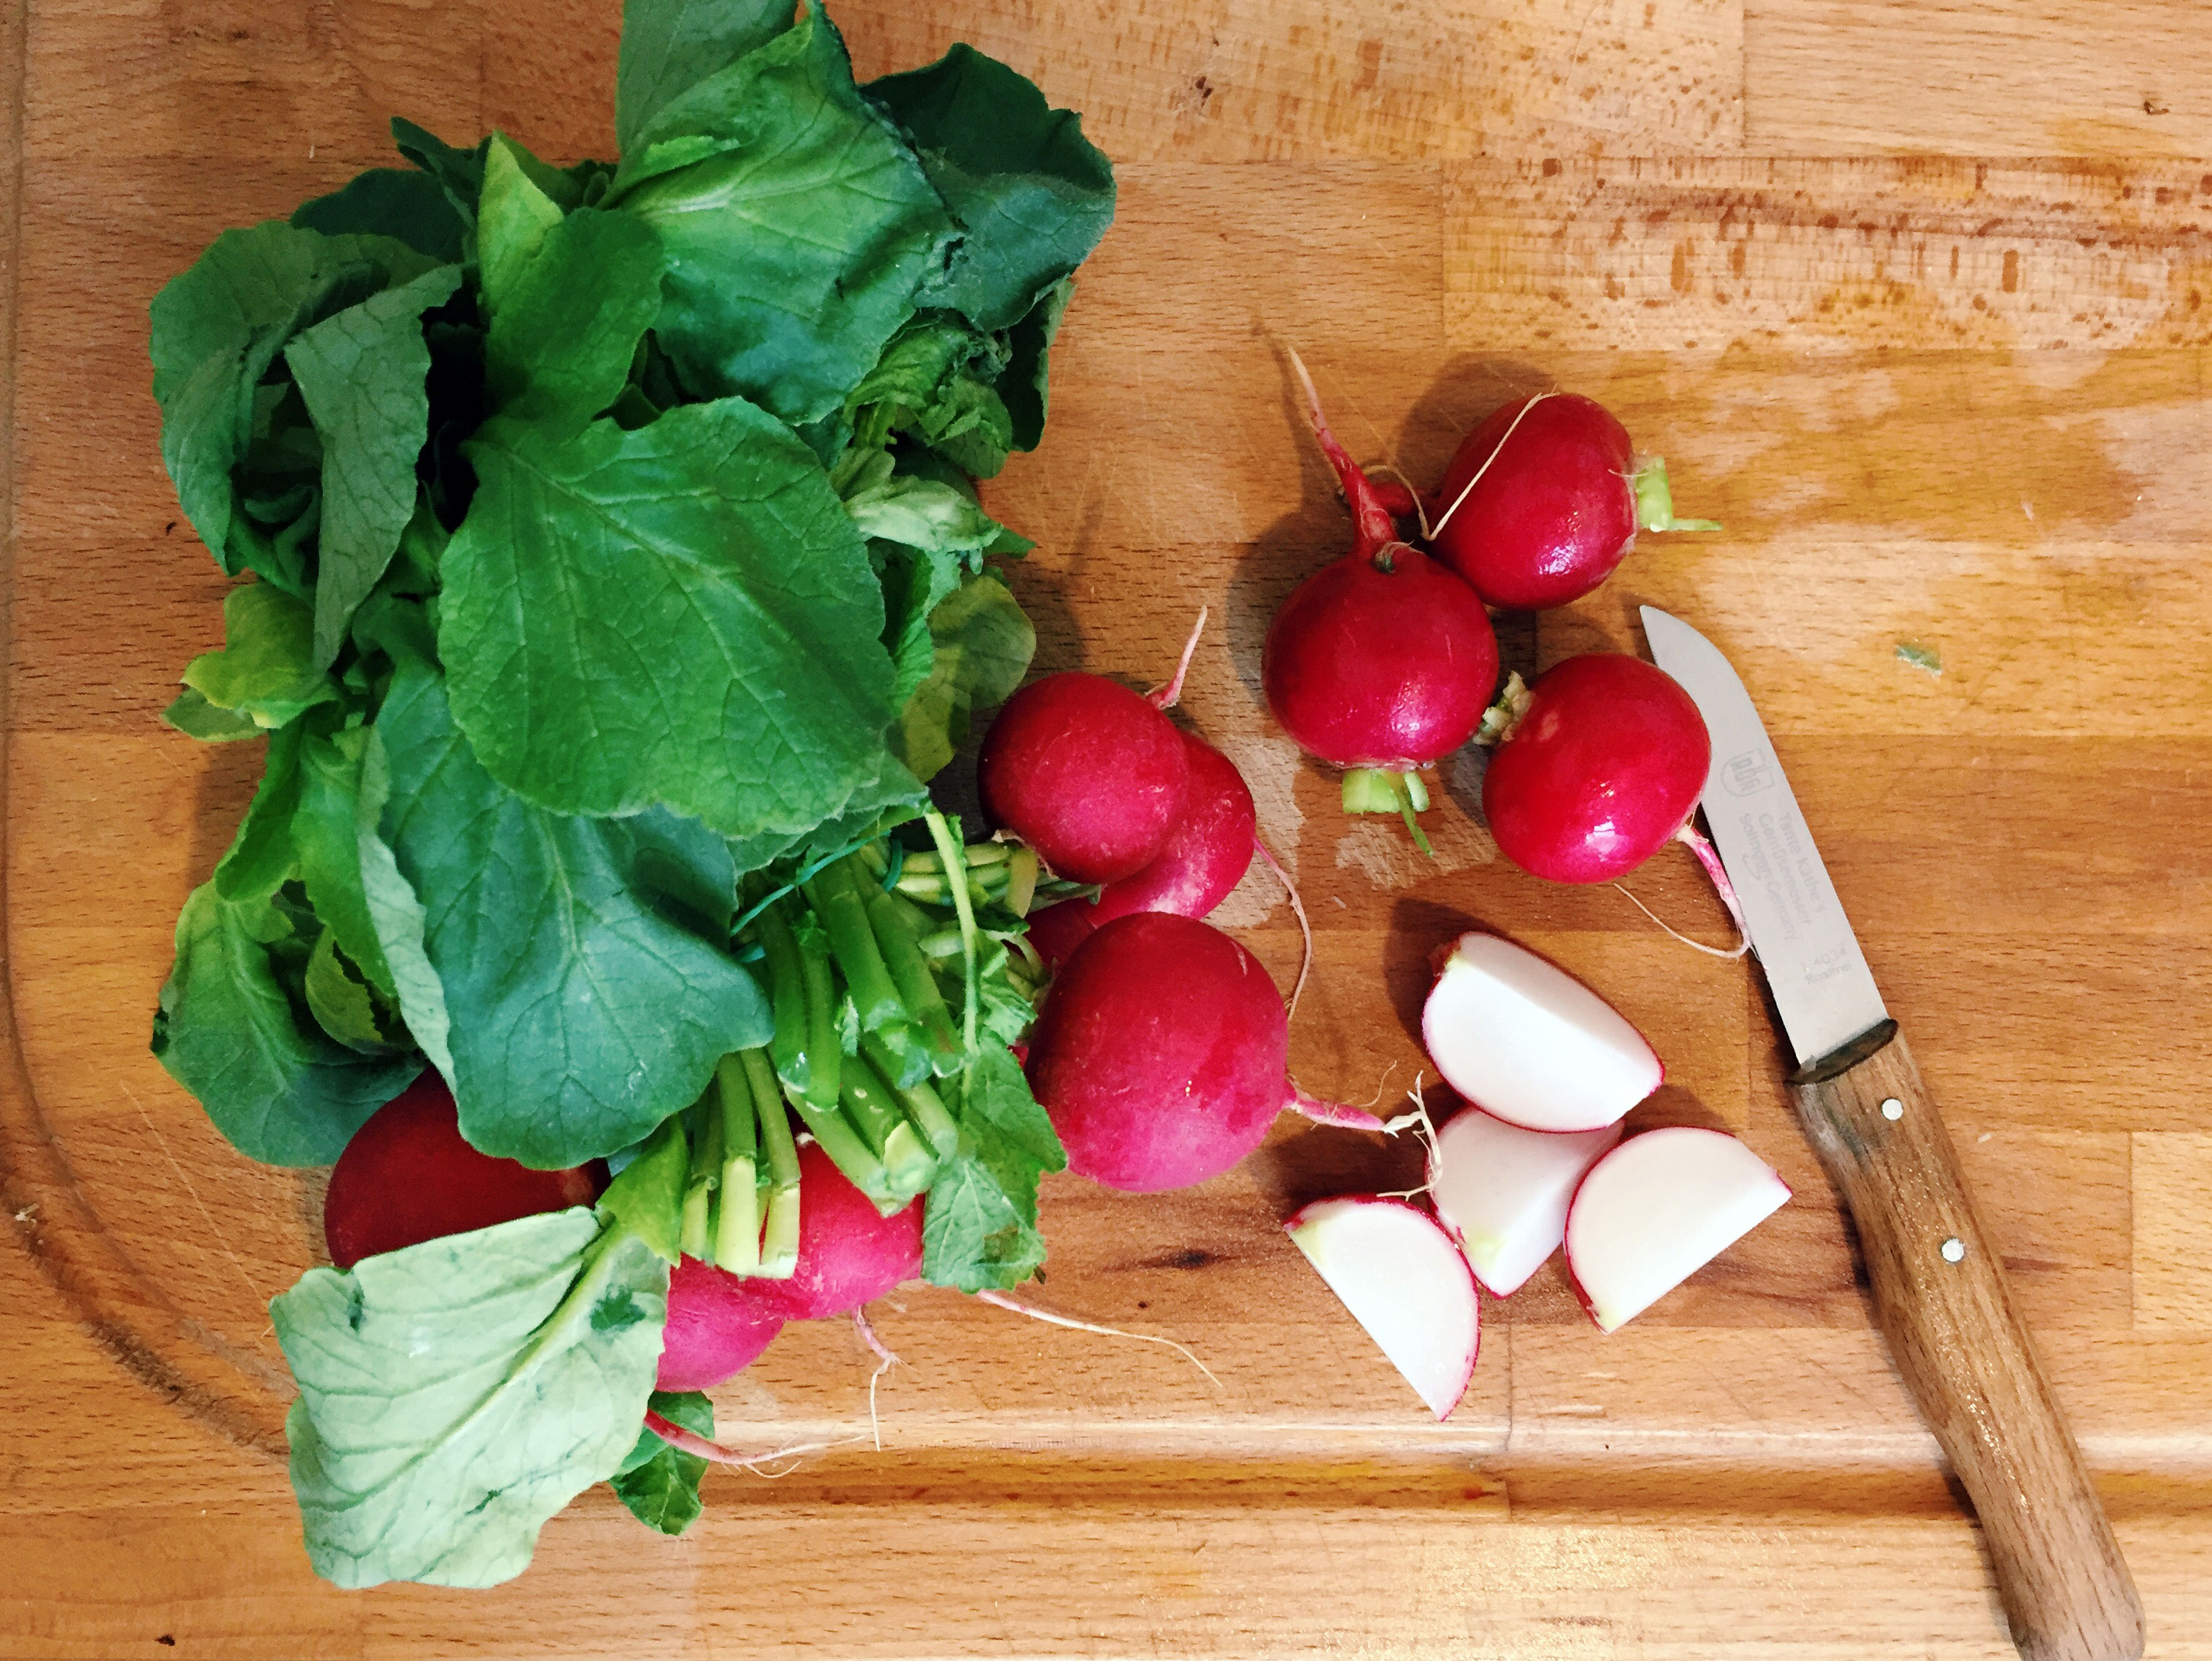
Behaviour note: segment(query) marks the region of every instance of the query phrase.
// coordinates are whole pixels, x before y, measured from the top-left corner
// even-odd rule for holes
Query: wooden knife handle
[[[1876,1317],[1899,1372],[1978,1512],[2014,1643],[2027,1661],[2135,1661],[2145,1647],[2144,1620],[2136,1591],[2081,1455],[2055,1399],[2008,1291],[2000,1257],[1971,1202],[1951,1141],[1895,1022],[1887,1022],[1791,1081],[1804,1129],[1855,1220],[1870,1280]]]

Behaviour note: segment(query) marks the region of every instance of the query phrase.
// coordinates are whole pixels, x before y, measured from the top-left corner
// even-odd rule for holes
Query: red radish
[[[1323,1200],[1305,1206],[1285,1224],[1291,1238],[1439,1421],[1447,1418],[1462,1396],[1476,1363],[1480,1344],[1479,1299],[1468,1262],[1435,1220],[1400,1199],[1358,1195]]]
[[[1601,1329],[1610,1333],[1641,1312],[1749,1232],[1791,1197],[1781,1177],[1738,1139],[1722,1131],[1673,1126],[1627,1139],[1594,1165],[1574,1194],[1564,1238],[1567,1263],[1579,1299]]]
[[[1571,1196],[1583,1175],[1622,1136],[1620,1124],[1580,1133],[1551,1133],[1524,1129],[1469,1106],[1451,1118],[1436,1135],[1430,1152],[1426,1181],[1437,1218],[1456,1238],[1479,1281],[1495,1296],[1504,1298],[1520,1288],[1562,1243]]]
[[[1608,411],[1587,397],[1547,392],[1499,409],[1462,442],[1424,510],[1431,549],[1491,605],[1510,609],[1538,610],[1566,605],[1598,587],[1632,547],[1637,531],[1718,530],[1713,521],[1675,520],[1662,459],[1633,456],[1628,434]]]
[[[607,1178],[602,1164],[542,1171],[477,1151],[460,1135],[455,1101],[442,1077],[428,1068],[408,1088],[371,1116],[348,1143],[331,1173],[324,1207],[325,1233],[332,1264],[343,1270],[364,1258],[449,1235],[478,1230],[528,1215],[594,1203]]]
[[[1183,809],[1189,766],[1182,733],[1146,698],[1108,679],[1079,672],[1048,676],[1015,693],[996,715],[978,757],[978,782],[985,813],[994,826],[1010,830],[1030,844],[1054,873],[1079,883],[1105,883],[1133,875],[1158,855]]]
[[[1295,590],[1272,623],[1263,649],[1262,681],[1268,703],[1285,731],[1308,751],[1348,770],[1343,790],[1347,810],[1400,812],[1426,849],[1413,816],[1427,797],[1410,776],[1462,747],[1476,731],[1495,687],[1498,661],[1495,637],[1480,598],[1447,569],[1401,541],[1374,486],[1331,435],[1304,368],[1293,356],[1314,433],[1344,490],[1356,526],[1352,549]]]
[[[1104,924],[1077,948],[1057,977],[1030,1038],[1026,1076],[1067,1150],[1070,1170],[1108,1186],[1133,1192],[1160,1191],[1204,1181],[1230,1169],[1258,1145],[1291,1093],[1287,1080],[1287,1025],[1282,1000],[1263,966],[1237,942],[1204,922],[1165,913],[1141,912]]]
[[[1091,903],[1079,897],[1060,902],[1030,914],[1026,920],[1028,944],[1037,952],[1048,969],[1055,971],[1097,928]]]
[[[657,1388],[665,1392],[709,1390],[743,1369],[765,1350],[784,1324],[785,1313],[761,1294],[775,1282],[741,1278],[685,1256],[672,1273]]]
[[[1445,1080],[1462,1098],[1510,1124],[1543,1132],[1584,1132],[1614,1123],[1663,1082],[1664,1066],[1637,1029],[1588,986],[1547,959],[1498,936],[1473,932],[1462,936],[1443,958],[1423,1011],[1423,1045]]]
[[[1554,881],[1583,884],[1613,880],[1634,867],[1680,831],[1694,810],[1711,768],[1711,741],[1695,703],[1677,683],[1656,666],[1626,654],[1601,653],[1565,659],[1528,687],[1525,709],[1492,755],[1482,782],[1484,813],[1501,853],[1522,869]]]
[[[799,1149],[799,1238],[795,1270],[789,1279],[754,1281],[763,1303],[790,1318],[817,1318],[853,1311],[921,1273],[923,1205],[913,1202],[887,1219],[842,1172],[817,1143],[810,1142]]]

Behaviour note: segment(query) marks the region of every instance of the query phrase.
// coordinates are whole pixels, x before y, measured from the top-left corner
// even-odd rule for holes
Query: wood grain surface
[[[1996,1659],[2011,1654],[1983,1548],[1870,1323],[1863,1267],[1784,1092],[1785,1060],[1753,970],[1673,946],[1614,891],[1551,888],[1502,867],[1454,774],[1420,862],[1392,824],[1346,821],[1258,701],[1258,645],[1273,605],[1346,540],[1346,521],[1297,422],[1279,348],[1297,345],[1353,453],[1432,478],[1464,429],[1511,395],[1553,384],[1603,399],[1722,534],[1648,540],[1597,595],[1504,634],[1521,667],[1635,636],[1638,603],[1675,611],[1726,650],[1757,697],[1891,1007],[1905,1027],[2144,1595],[2153,1657],[2212,1657],[2212,1144],[2201,1102],[2212,1032],[2212,594],[2201,573],[2212,541],[2212,35],[2189,0],[1410,0],[1381,9],[1332,0],[949,0],[838,7],[863,75],[920,61],[965,38],[1034,76],[1118,161],[1122,205],[1060,337],[1047,441],[989,488],[992,510],[1041,543],[1014,579],[1040,630],[1040,665],[1158,679],[1201,603],[1214,606],[1182,709],[1240,764],[1320,926],[1318,974],[1293,1030],[1293,1070],[1311,1092],[1358,1100],[1412,1082],[1424,954],[1472,920],[1505,929],[1586,976],[1651,1036],[1670,1078],[1636,1121],[1725,1125],[1783,1170],[1796,1201],[1644,1318],[1601,1339],[1551,1269],[1500,1305],[1464,1406],[1435,1427],[1279,1232],[1302,1199],[1415,1180],[1416,1151],[1287,1123],[1239,1173],[1158,1199],[1052,1183],[1043,1307],[1191,1343],[1222,1389],[1164,1350],[1048,1329],[923,1287],[872,1311],[902,1364],[879,1383],[848,1327],[797,1326],[718,1397],[724,1433],[757,1446],[834,1443],[777,1482],[718,1471],[690,1537],[649,1537],[600,1489],[549,1525],[530,1574],[499,1592],[334,1591],[307,1573],[276,1436],[286,1386],[264,1307],[319,1250],[319,1182],[237,1159],[144,1049],[177,905],[229,839],[259,761],[192,745],[155,721],[186,659],[219,641],[222,579],[183,526],[160,461],[144,344],[147,301],[210,239],[385,161],[392,113],[459,139],[498,126],[561,160],[610,149],[614,0],[30,0],[0,13],[0,322],[6,325],[5,965],[0,1157],[13,1228],[0,1262],[0,1657],[1156,1654]],[[1628,885],[1675,926],[1719,940],[1725,921],[1686,856],[1669,849]],[[1223,915],[1287,982],[1297,946],[1287,912],[1255,880]]]

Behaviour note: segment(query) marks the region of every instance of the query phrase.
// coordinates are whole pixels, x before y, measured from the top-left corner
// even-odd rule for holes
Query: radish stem
[[[713,1263],[734,1275],[747,1275],[757,1273],[760,1259],[760,1211],[757,1180],[758,1116],[746,1072],[736,1055],[726,1055],[718,1061],[714,1075],[722,1127],[723,1153],[713,1244]],[[780,1098],[772,1105],[781,1111]]]
[[[962,932],[964,986],[963,990],[963,1036],[969,1055],[976,1054],[980,996],[978,963],[978,931],[972,902],[965,880],[951,884],[953,902]],[[962,841],[940,812],[933,808],[922,815],[947,873],[965,869]]]
[[[1671,494],[1664,459],[1656,456],[1633,458],[1631,465],[1635,468],[1629,479],[1635,502],[1637,525],[1642,530],[1655,532],[1716,532],[1724,528],[1717,520],[1674,518],[1672,511]]]
[[[799,1169],[795,1141],[767,1050],[758,1048],[741,1052],[739,1058],[755,1102],[759,1146],[768,1188],[758,1273],[763,1278],[789,1279],[795,1271],[800,1210]]]

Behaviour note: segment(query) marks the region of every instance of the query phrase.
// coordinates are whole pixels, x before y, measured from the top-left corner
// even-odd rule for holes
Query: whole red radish
[[[331,1173],[323,1211],[326,1242],[333,1265],[346,1269],[362,1258],[542,1213],[593,1204],[605,1182],[605,1167],[598,1162],[565,1170],[541,1171],[479,1152],[461,1136],[454,1100],[443,1078],[427,1068],[410,1087],[373,1115],[348,1143]]]
[[[762,1303],[789,1318],[817,1318],[850,1312],[921,1273],[923,1205],[913,1202],[887,1219],[840,1171],[818,1144],[811,1142],[799,1149],[799,1237],[795,1271],[788,1279],[756,1281]]]
[[[1449,569],[1401,542],[1376,488],[1330,434],[1310,378],[1294,356],[1313,431],[1344,490],[1356,525],[1352,549],[1296,589],[1273,621],[1263,649],[1262,684],[1271,709],[1286,732],[1309,752],[1349,770],[1343,790],[1347,810],[1401,812],[1425,847],[1412,816],[1427,795],[1408,776],[1461,748],[1476,731],[1495,687],[1498,662],[1495,637],[1480,597]]]
[[[995,716],[978,757],[978,781],[984,812],[992,823],[1026,841],[1054,873],[1074,881],[1101,884],[1132,875],[1158,855],[1183,807],[1188,767],[1182,735],[1161,711],[1139,694],[1098,676],[1071,672],[1048,676],[1017,691]]]
[[[1580,884],[1613,880],[1636,866],[1680,831],[1693,811],[1709,774],[1711,745],[1702,719],[1690,696],[1665,672],[1637,658],[1618,654],[1591,654],[1563,660],[1529,687],[1525,711],[1490,759],[1482,786],[1485,816],[1501,853],[1522,869],[1552,880]]]
[[[1030,1038],[1027,1078],[1066,1148],[1070,1170],[1108,1186],[1132,1192],[1159,1191],[1200,1182],[1227,1171],[1258,1145],[1291,1093],[1287,1080],[1287,1025],[1282,1000],[1263,966],[1237,942],[1204,922],[1166,913],[1139,912],[1108,922],[1079,945],[1060,970]]]
[[[1601,405],[1575,394],[1547,393],[1504,406],[1463,441],[1426,506],[1431,549],[1492,605],[1533,611],[1565,605],[1597,587],[1632,549],[1638,531],[1713,530],[1715,522],[1674,519],[1663,459],[1634,456],[1628,433]]]
[[[785,1312],[763,1295],[764,1289],[780,1283],[739,1277],[685,1256],[672,1272],[657,1388],[665,1392],[709,1390],[742,1370],[766,1349],[784,1324]]]

